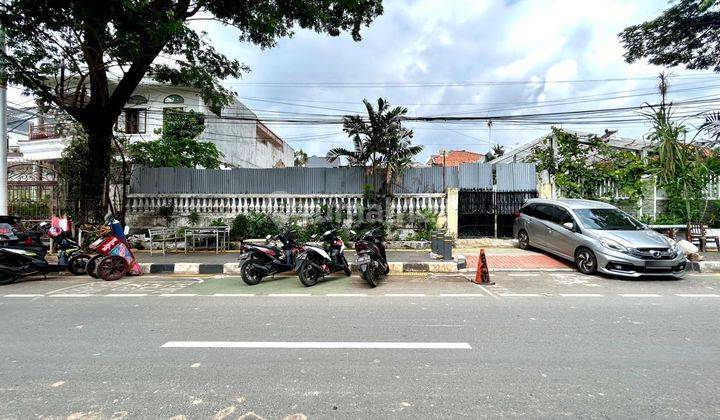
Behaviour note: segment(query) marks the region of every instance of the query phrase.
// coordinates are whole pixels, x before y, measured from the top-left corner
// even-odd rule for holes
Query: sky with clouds
[[[192,24],[208,33],[208,37],[221,52],[248,65],[252,70],[242,80],[226,80],[225,85],[235,91],[243,102],[262,118],[295,115],[364,113],[362,99],[387,98],[392,105],[407,106],[409,116],[450,115],[489,116],[631,106],[657,101],[655,77],[662,69],[644,63],[626,64],[617,34],[626,27],[655,17],[669,5],[665,0],[384,0],[385,13],[362,32],[363,40],[355,43],[346,32],[337,38],[298,29],[292,38],[282,38],[274,48],[263,50],[251,44],[239,42],[237,29],[202,19]],[[417,160],[423,161],[442,148],[487,152],[491,144],[499,143],[509,149],[545,134],[550,126],[518,126],[495,122],[490,130],[484,122],[460,125],[412,122],[407,124],[415,131],[414,141],[426,147]],[[271,128],[296,148],[322,156],[329,148],[352,145],[338,125],[306,125],[270,124]],[[672,69],[671,99],[678,100],[720,93],[720,74]],[[617,129],[622,137],[639,137],[647,131],[646,125],[636,124],[601,126],[568,125],[563,127],[602,133],[605,128]]]
[[[354,43],[348,34],[333,37],[300,30],[291,38],[281,39],[275,48],[265,50],[238,42],[236,30],[213,23],[203,23],[203,28],[220,50],[250,66],[252,71],[241,80],[228,81],[227,86],[236,91],[243,102],[262,116],[271,116],[278,112],[334,114],[363,111],[362,99],[386,98],[394,105],[404,105],[413,116],[456,114],[490,116],[502,113],[530,113],[640,105],[657,99],[652,92],[657,81],[643,78],[655,76],[661,69],[642,63],[626,64],[616,35],[624,28],[656,16],[669,4],[657,0],[385,0],[385,13],[363,31],[363,41]],[[441,148],[486,152],[492,143],[500,143],[509,148],[542,135],[550,127],[517,127],[494,123],[491,131],[483,122],[459,126],[437,123],[412,123],[416,142],[426,145],[420,161]],[[324,154],[329,148],[350,145],[339,126],[304,126],[272,125],[273,130],[310,154]],[[712,86],[712,81],[720,82],[720,74],[684,79],[684,70],[674,69],[680,89],[672,99],[688,98],[718,92],[718,88],[699,91],[687,88]],[[567,127],[601,132],[606,128],[618,129],[621,136],[641,136],[647,128],[636,124],[616,127],[584,126]],[[394,86],[296,86],[300,82],[339,83],[390,83]],[[556,101],[588,97],[629,96],[633,97],[554,106]],[[535,81],[531,83],[446,86],[452,82],[498,82]],[[630,79],[579,83],[552,83],[561,80],[594,80],[598,79]],[[287,83],[281,86],[262,83]],[[642,91],[648,96],[635,96]]]

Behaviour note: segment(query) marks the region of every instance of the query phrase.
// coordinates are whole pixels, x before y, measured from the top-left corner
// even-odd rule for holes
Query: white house
[[[197,140],[213,142],[223,155],[222,161],[226,167],[255,168],[264,168],[294,166],[294,149],[262,123],[252,111],[236,99],[228,106],[222,109],[220,116],[213,114],[201,98],[197,90],[187,87],[172,86],[145,80],[135,91],[128,101],[115,126],[115,131],[128,137],[131,142],[154,140],[161,136],[156,131],[162,128],[164,119],[169,112],[177,110],[198,112],[204,115],[205,129]],[[17,140],[18,149],[24,160],[35,161],[53,161],[60,158],[67,140],[61,136],[56,124],[39,114],[30,125],[27,137]]]

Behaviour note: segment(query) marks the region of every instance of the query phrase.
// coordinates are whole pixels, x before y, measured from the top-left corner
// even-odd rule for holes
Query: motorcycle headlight
[[[622,245],[618,242],[614,240],[606,238],[602,238],[601,240],[600,238],[600,243],[605,247],[612,250],[624,253],[628,253],[629,252],[628,248]]]

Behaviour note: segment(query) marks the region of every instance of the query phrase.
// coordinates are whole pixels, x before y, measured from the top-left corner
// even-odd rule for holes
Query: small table
[[[224,252],[227,248],[229,241],[230,228],[227,226],[215,226],[211,227],[191,227],[185,228],[184,238],[185,240],[185,253],[187,254],[188,249],[191,245],[193,250],[195,250],[195,239],[205,239],[205,249],[210,249],[209,243],[211,238],[215,240],[215,251],[217,255],[221,248]]]

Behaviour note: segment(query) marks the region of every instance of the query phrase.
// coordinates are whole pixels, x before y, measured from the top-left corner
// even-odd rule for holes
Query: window
[[[584,226],[589,229],[600,230],[640,230],[644,229],[643,224],[625,213],[617,209],[607,208],[601,208],[597,209],[578,209],[574,211]]]
[[[147,98],[141,95],[133,95],[128,99],[127,103],[133,105],[138,105],[145,104],[149,101],[148,100]]]
[[[528,216],[535,217],[535,209],[536,205],[532,204],[529,204],[519,210],[521,211],[519,212]]]
[[[569,222],[574,224],[574,220],[568,211],[562,208],[554,206],[553,210],[553,222],[561,225],[565,223]]]
[[[184,103],[184,99],[183,97],[179,95],[174,94],[168,96],[164,99],[164,103],[169,104],[180,104]]]
[[[545,204],[538,204],[535,208],[534,213],[534,217],[538,218],[542,220],[553,221],[553,206]]]
[[[138,108],[126,108],[121,113],[116,124],[116,131],[128,134],[141,134],[146,133],[146,124],[147,110]]]

